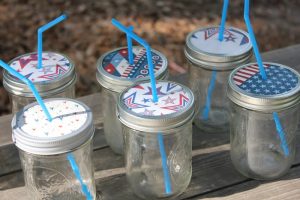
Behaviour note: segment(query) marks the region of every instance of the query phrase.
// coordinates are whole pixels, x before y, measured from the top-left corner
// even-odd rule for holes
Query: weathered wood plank
[[[300,166],[296,166],[291,169],[287,175],[283,177],[276,181],[270,182],[264,181],[250,180],[246,182],[213,192],[206,195],[196,196],[198,197],[191,198],[191,200],[199,200],[197,199],[210,200],[262,200],[260,199],[269,200],[296,200],[300,199]]]

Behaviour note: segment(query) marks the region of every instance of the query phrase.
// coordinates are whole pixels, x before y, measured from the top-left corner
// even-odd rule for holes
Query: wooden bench
[[[239,174],[234,168],[231,162],[229,154],[229,134],[203,134],[194,127],[193,138],[193,174],[191,182],[187,190],[180,196],[175,199],[219,199],[217,200],[234,199],[238,200],[245,199],[258,200],[265,199],[280,200],[284,199],[295,200],[300,200],[300,131],[297,132],[297,155],[294,164],[288,174],[280,179],[275,181],[258,181],[247,178]],[[97,188],[97,192],[105,200],[132,200],[139,199],[134,195],[126,181],[123,158],[114,154],[107,145],[105,141],[102,128],[96,130],[94,141],[94,156],[95,176]],[[11,140],[11,130],[10,123],[12,116],[9,115],[0,117],[0,200],[31,200],[31,198],[26,194],[23,177],[17,150]],[[264,61],[270,61],[280,63],[292,67],[300,72],[300,45],[296,45],[285,48],[269,52],[263,54]],[[93,109],[94,113],[98,115],[102,120],[101,111],[101,95],[97,93],[92,95],[78,98]],[[187,74],[176,77],[170,79],[183,83],[188,79]],[[94,110],[99,103],[98,110]],[[101,127],[101,119],[99,123]]]

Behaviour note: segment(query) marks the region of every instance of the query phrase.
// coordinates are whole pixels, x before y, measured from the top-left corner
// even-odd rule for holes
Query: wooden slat
[[[204,195],[191,198],[191,200],[199,200],[197,199],[206,200],[262,200],[260,199],[269,200],[300,200],[300,166],[296,166],[291,169],[287,175],[283,177],[276,181],[270,182],[264,181],[250,180],[241,184],[236,185]]]

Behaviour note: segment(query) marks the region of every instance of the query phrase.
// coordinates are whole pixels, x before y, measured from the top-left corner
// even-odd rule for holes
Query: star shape
[[[161,100],[165,102],[165,105],[170,104],[174,104],[174,100],[175,102],[176,98],[171,98],[169,95],[168,98],[164,100]]]
[[[152,116],[155,114],[152,114],[156,111],[155,110],[151,110],[145,109],[144,112],[140,113],[148,116]]]
[[[161,86],[157,88],[157,95],[167,95],[165,93],[161,92],[162,86]],[[147,89],[148,87],[148,92],[147,92],[144,94],[142,95],[152,95],[152,88],[148,86]]]
[[[146,98],[145,97],[142,101],[145,103],[150,102],[150,99]]]
[[[235,39],[237,38],[233,37],[234,36],[230,34],[229,36],[225,37],[224,36],[225,42],[229,42],[230,41],[235,42]]]

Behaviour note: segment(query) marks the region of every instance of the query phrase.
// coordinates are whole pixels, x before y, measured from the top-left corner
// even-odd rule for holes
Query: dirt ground
[[[70,1],[56,0],[0,0],[0,59],[8,61],[17,56],[26,53],[36,51],[37,41],[37,28],[58,16],[63,12],[69,14],[69,19],[44,33],[44,50],[51,50],[61,52],[67,55],[75,62],[79,78],[76,88],[77,96],[86,95],[101,90],[95,78],[96,61],[102,54],[109,50],[126,44],[126,39],[124,35],[111,25],[110,21],[113,17],[128,25],[134,25],[136,33],[150,43],[152,47],[164,53],[170,62],[171,74],[183,73],[186,67],[183,49],[185,38],[187,34],[198,27],[219,24],[222,6],[222,0],[102,0],[74,0]],[[294,0],[272,0],[264,1],[254,0],[251,5],[251,19],[261,51],[265,51],[300,43],[300,1]],[[243,0],[238,0],[230,1],[230,6],[228,11],[227,24],[233,26],[245,29],[243,18]],[[8,113],[10,107],[8,95],[3,88],[2,81],[2,73],[0,69],[0,115]]]

